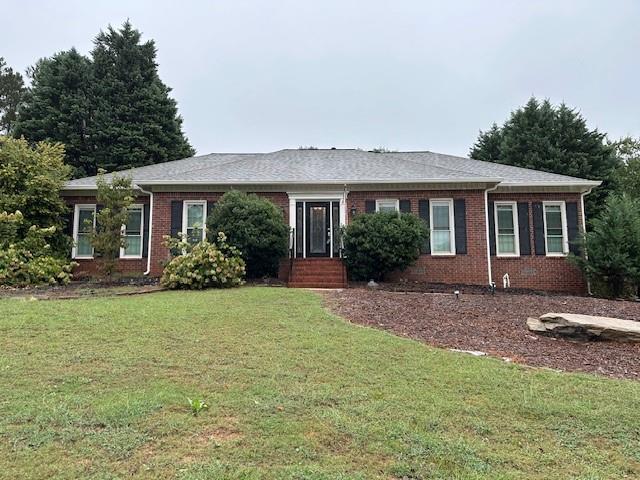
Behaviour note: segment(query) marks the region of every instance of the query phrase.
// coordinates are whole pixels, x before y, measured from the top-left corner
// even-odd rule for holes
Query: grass
[[[319,296],[306,291],[256,287],[224,291],[157,293],[143,296],[55,301],[0,300],[0,478],[58,478],[303,479],[541,478],[612,479],[640,476],[640,383],[525,368],[488,358],[478,358],[436,349],[386,333],[349,324],[323,310]],[[186,398],[205,400],[210,407],[194,417]]]

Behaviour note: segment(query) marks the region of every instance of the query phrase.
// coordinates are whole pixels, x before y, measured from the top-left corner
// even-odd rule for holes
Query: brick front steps
[[[288,286],[294,288],[346,288],[347,284],[347,279],[345,267],[340,259],[323,258],[317,259],[294,259]]]

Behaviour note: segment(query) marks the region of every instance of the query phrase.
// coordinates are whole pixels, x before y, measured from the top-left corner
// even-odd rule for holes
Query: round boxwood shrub
[[[214,208],[207,221],[208,230],[210,237],[220,232],[224,232],[227,236],[229,244],[239,249],[246,264],[248,277],[255,278],[277,275],[280,259],[287,254],[290,229],[284,218],[282,210],[268,200],[255,195],[232,190],[224,195]]]
[[[167,288],[176,289],[187,289],[224,288],[242,285],[245,272],[245,264],[236,248],[227,244],[225,235],[221,231],[214,242],[205,241],[192,245],[182,239],[175,239],[165,236],[165,244],[174,251],[183,253],[171,259],[164,269],[161,279],[161,284]]]
[[[345,262],[352,280],[383,280],[386,274],[396,270],[401,270],[406,268],[417,260],[420,254],[420,248],[427,239],[428,231],[423,221],[411,214],[381,213],[373,213],[357,215],[350,224],[343,229],[343,237]]]

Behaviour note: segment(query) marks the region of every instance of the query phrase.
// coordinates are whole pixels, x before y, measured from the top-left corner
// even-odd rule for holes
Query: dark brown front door
[[[329,257],[331,245],[330,230],[330,202],[306,202],[306,257]]]

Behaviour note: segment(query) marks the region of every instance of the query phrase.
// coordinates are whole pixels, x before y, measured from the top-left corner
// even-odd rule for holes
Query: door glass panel
[[[327,244],[326,218],[327,214],[327,209],[323,206],[314,206],[310,208],[310,253],[315,254],[322,254],[326,252]]]

